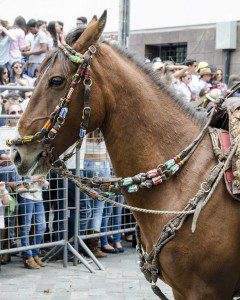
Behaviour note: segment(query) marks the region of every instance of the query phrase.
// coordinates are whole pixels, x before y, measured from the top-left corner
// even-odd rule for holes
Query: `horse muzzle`
[[[47,157],[43,156],[43,147],[41,143],[36,143],[38,144],[33,144],[13,146],[11,148],[10,154],[10,158],[13,163],[16,167],[18,173],[22,176],[29,176],[41,174],[45,174],[49,171],[50,167]]]

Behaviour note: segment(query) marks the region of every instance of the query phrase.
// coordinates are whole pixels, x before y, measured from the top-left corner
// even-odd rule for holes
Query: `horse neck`
[[[173,157],[190,143],[200,130],[200,126],[187,113],[168,93],[158,86],[148,74],[128,59],[122,58],[119,54],[113,53],[113,57],[109,61],[113,61],[115,65],[107,64],[104,74],[107,85],[106,92],[106,97],[107,116],[102,129],[108,150],[117,176],[130,176],[142,171],[146,171]]]

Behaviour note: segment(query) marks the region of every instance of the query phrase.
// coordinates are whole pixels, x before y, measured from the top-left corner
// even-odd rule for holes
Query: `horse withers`
[[[196,115],[195,111],[172,93],[169,88],[123,50],[117,47],[99,41],[106,22],[106,11],[98,21],[95,16],[84,32],[77,30],[68,35],[67,41],[78,53],[85,53],[91,45],[96,45],[96,52],[91,60],[92,83],[90,97],[91,112],[87,132],[100,128],[103,133],[116,175],[120,177],[132,176],[140,172],[151,169],[173,157],[184,148],[197,136],[206,120],[203,116]],[[158,275],[161,279],[172,287],[175,299],[180,300],[214,299],[223,300],[232,299],[234,294],[240,289],[240,242],[239,238],[240,222],[240,204],[229,196],[222,181],[209,202],[200,215],[195,233],[191,232],[191,217],[188,218],[174,239],[163,247],[159,256]],[[127,202],[132,205],[155,210],[181,210],[195,194],[216,163],[213,153],[209,136],[205,136],[201,144],[179,174],[160,185],[149,190],[142,190],[137,193],[125,195]],[[40,76],[28,106],[18,124],[18,136],[32,136],[41,129],[58,103],[69,88],[73,75],[77,68],[75,64],[67,59],[60,48],[51,52],[42,64]],[[84,101],[84,85],[80,83],[75,89],[68,107],[68,114],[64,123],[51,143],[55,154],[60,155],[78,139]],[[47,156],[42,156],[44,149],[44,143],[40,142],[12,146],[12,158],[20,175],[46,173],[51,166]],[[158,239],[163,227],[170,219],[171,215],[145,215],[141,213],[133,213],[140,227],[144,250],[149,253]]]

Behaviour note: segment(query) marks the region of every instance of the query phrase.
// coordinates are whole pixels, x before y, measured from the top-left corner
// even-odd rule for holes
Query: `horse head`
[[[73,80],[73,76],[79,68],[79,65],[66,57],[63,50],[59,48],[51,51],[41,65],[39,78],[37,79],[36,86],[30,100],[26,110],[19,121],[16,131],[16,139],[24,140],[30,136],[33,137],[38,131],[41,136],[41,129],[46,128],[46,122],[50,122],[50,118],[53,112],[59,105],[71,88]],[[98,64],[98,42],[106,23],[107,13],[105,10],[103,14],[98,20],[95,15],[85,30],[76,30],[72,32],[67,36],[66,41],[76,53],[80,55],[89,52],[92,46],[96,50],[91,61],[89,59],[89,69],[92,74],[90,87],[92,84],[89,100],[91,108],[91,112],[86,132],[90,132],[102,125],[105,114],[104,97],[100,81],[97,82],[97,74],[94,70]],[[84,105],[83,101],[85,92],[84,77],[81,82],[78,81],[67,106],[67,115],[63,125],[59,129],[54,139],[50,140],[50,147],[56,157],[60,156],[62,153],[78,140]],[[11,159],[15,165],[19,174],[23,176],[37,174],[46,174],[51,167],[49,157],[46,153],[45,148],[47,133],[45,131],[45,136],[32,142],[16,143],[12,143],[11,148]],[[86,76],[84,69],[83,76]]]

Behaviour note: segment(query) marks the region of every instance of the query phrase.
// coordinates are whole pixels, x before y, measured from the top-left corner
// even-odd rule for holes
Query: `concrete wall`
[[[206,61],[210,64],[212,64],[224,69],[225,61],[225,50],[215,50],[216,30],[215,25],[211,23],[211,25],[200,28],[193,28],[171,29],[158,29],[160,30],[155,29],[151,32],[152,31],[147,31],[131,32],[130,39],[130,51],[134,53],[141,60],[143,60],[145,56],[145,45],[157,45],[171,43],[187,43],[187,52],[188,58],[194,58],[198,61]],[[231,59],[231,63],[230,74],[240,74],[240,26],[238,23],[237,38],[237,49],[232,51]]]

